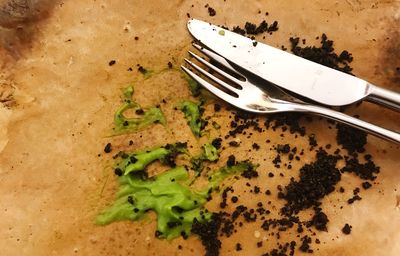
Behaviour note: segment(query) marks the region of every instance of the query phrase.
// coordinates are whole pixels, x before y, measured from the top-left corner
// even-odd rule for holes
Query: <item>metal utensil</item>
[[[211,92],[220,98],[237,107],[246,111],[263,114],[266,113],[292,112],[302,112],[314,114],[322,116],[350,125],[387,140],[400,143],[400,134],[369,123],[336,111],[327,108],[305,103],[289,95],[280,89],[274,86],[264,87],[264,90],[254,84],[251,77],[240,72],[222,57],[215,53],[199,46],[195,45],[202,53],[230,70],[242,79],[238,79],[212,64],[201,58],[192,52],[189,52],[196,60],[217,73],[221,76],[229,81],[229,83],[208,72],[188,59],[184,59],[188,64],[207,78],[223,88],[223,90],[215,86],[194,73],[186,67],[180,66],[184,71],[196,81]]]
[[[396,110],[400,111],[400,94],[373,85],[361,79],[327,67],[294,55],[262,43],[257,42],[248,38],[203,21],[192,19],[187,24],[189,30],[193,37],[213,51],[231,62],[252,73],[274,84],[287,90],[322,104],[333,106],[342,106],[357,102],[365,98],[370,101],[382,104]]]

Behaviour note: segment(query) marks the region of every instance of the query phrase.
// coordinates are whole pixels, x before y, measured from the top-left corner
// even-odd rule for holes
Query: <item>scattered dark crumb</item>
[[[318,146],[317,141],[314,134],[311,134],[309,137],[309,145],[313,148],[317,146],[317,144]]]
[[[144,110],[140,108],[140,109],[135,110],[135,113],[138,115],[143,115],[144,114]]]
[[[140,39],[138,38],[140,37],[136,36],[134,38],[136,41]]]
[[[191,228],[191,232],[198,235],[201,239],[202,243],[206,250],[206,256],[219,256],[219,250],[221,247],[221,243],[218,237],[218,231],[221,225],[221,217],[217,214],[213,214],[210,221],[205,223],[202,223],[195,219]]]
[[[241,174],[241,176],[246,178],[248,179],[257,178],[259,176],[258,173],[253,166],[250,165],[247,170],[243,171]]]
[[[258,150],[260,149],[260,147],[257,143],[253,143],[252,146],[253,149]]]
[[[361,153],[365,151],[364,147],[367,142],[367,133],[354,128],[347,125],[341,124],[337,124],[336,129],[337,127],[337,139],[336,137],[338,144],[339,144],[343,146],[343,148],[347,149],[349,153],[357,152]]]
[[[327,226],[326,226],[329,221],[327,215],[321,211],[318,211],[313,217],[311,221],[313,226],[315,226],[317,230],[323,231],[327,231]]]
[[[167,64],[169,69],[170,67],[170,70],[173,66],[171,62],[168,62]]]
[[[329,155],[325,150],[319,150],[317,153],[317,160],[309,164],[305,164],[300,170],[300,180],[297,181],[292,178],[289,184],[285,188],[285,193],[282,192],[281,197],[287,201],[284,207],[281,209],[282,213],[289,216],[302,210],[312,207],[318,207],[320,199],[329,194],[335,190],[335,185],[341,180],[341,172],[335,167],[338,159],[335,155]]]
[[[111,60],[110,62],[109,60],[109,66],[112,66],[117,63],[116,62],[115,60]]]
[[[341,169],[341,172],[348,172],[353,173],[360,177],[362,179],[366,180],[370,180],[372,181],[376,179],[375,173],[377,175],[380,171],[380,167],[376,166],[374,162],[373,162],[371,158],[367,158],[368,160],[364,163],[360,163],[357,154],[353,154],[351,158],[347,157],[345,160],[346,165]]]
[[[236,160],[234,155],[230,155],[228,158],[227,162],[227,166],[230,167],[236,164]]]
[[[348,65],[353,59],[352,55],[348,51],[344,51],[339,55],[334,52],[333,41],[328,39],[326,35],[322,33],[321,40],[321,46],[319,47],[313,46],[299,47],[300,38],[296,37],[296,38],[290,37],[291,46],[291,50],[294,54],[318,63],[338,70],[344,72],[351,74],[352,68]]]
[[[367,181],[362,183],[362,187],[365,189],[368,189],[373,185],[369,182]]]
[[[216,14],[215,8],[214,10],[212,7],[208,7],[208,10],[209,16],[215,16]]]
[[[303,115],[299,113],[278,113],[280,114],[276,114],[268,115],[265,125],[268,129],[270,127],[274,130],[275,130],[280,127],[284,128],[285,127],[289,127],[289,130],[291,134],[297,133],[304,137],[305,133],[305,128],[300,126],[299,121],[300,119]]]
[[[356,201],[358,201],[362,199],[359,195],[355,195],[351,198],[347,200],[348,204],[352,204]]]
[[[237,26],[233,28],[232,31],[233,32],[234,32],[241,35],[245,35],[246,33],[246,31],[238,26]]]
[[[242,247],[240,243],[236,243],[236,246],[235,247],[236,251],[241,251],[242,249]]]
[[[110,153],[112,151],[112,147],[111,143],[107,143],[104,149],[105,154],[106,153]]]
[[[222,139],[220,138],[215,138],[211,143],[216,149],[220,149],[221,147]]]
[[[278,144],[276,149],[278,153],[285,153],[285,154],[290,152],[290,145],[288,144]]]
[[[342,232],[347,235],[351,233],[352,226],[346,223],[342,229]]]
[[[310,245],[312,242],[311,238],[310,237],[306,235],[307,236],[302,237],[301,239],[302,243],[300,247],[298,248],[303,252],[312,253],[313,251],[314,250],[310,249]]]
[[[217,103],[215,103],[214,106],[214,110],[215,112],[219,112],[221,109],[221,105]]]
[[[123,172],[120,168],[116,168],[114,171],[115,175],[120,176],[124,175],[123,174]]]
[[[146,74],[147,72],[147,71],[143,66],[139,65],[138,67],[138,71],[143,74]]]
[[[230,141],[229,144],[231,147],[239,147],[240,145],[238,142],[234,141]]]

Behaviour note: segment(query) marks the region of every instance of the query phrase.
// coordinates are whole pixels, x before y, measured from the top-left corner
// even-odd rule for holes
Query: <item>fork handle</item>
[[[384,139],[390,141],[400,144],[400,133],[395,132],[378,126],[356,118],[350,116],[340,112],[326,108],[314,105],[302,104],[293,104],[292,106],[294,111],[305,112],[311,113],[326,117],[351,126],[359,129]]]
[[[370,93],[367,98],[367,100],[373,102],[384,105],[385,106],[397,111],[400,111],[400,94],[371,84],[369,84],[370,89]]]

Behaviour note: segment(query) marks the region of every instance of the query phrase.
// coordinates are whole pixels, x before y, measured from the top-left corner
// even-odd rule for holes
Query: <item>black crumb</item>
[[[143,66],[139,65],[138,66],[138,71],[143,74],[146,74],[147,72],[147,71]]]
[[[360,163],[357,154],[354,154],[350,156],[352,157],[346,157],[345,160],[345,164],[346,164],[341,170],[341,172],[348,172],[356,174],[358,176],[362,179],[366,180],[370,180],[372,181],[376,179],[376,173],[377,175],[380,171],[380,167],[375,165],[375,164],[370,157],[366,157],[367,162],[363,163]]]
[[[299,136],[304,136],[306,131],[304,127],[300,125],[299,121],[301,120],[300,119],[303,115],[299,113],[278,113],[280,114],[276,114],[268,115],[267,119],[265,123],[266,128],[271,128],[275,131],[276,129],[281,127],[283,130],[287,130],[289,128],[290,133],[295,134],[293,133],[297,133],[301,135]]]
[[[173,66],[171,62],[168,62],[167,65],[169,69],[170,67],[170,70]]]
[[[300,170],[300,180],[297,181],[292,178],[289,184],[285,188],[286,192],[280,192],[280,196],[287,201],[285,205],[281,210],[283,214],[290,215],[294,213],[297,213],[301,210],[313,207],[318,207],[320,204],[319,200],[323,198],[325,195],[329,194],[335,190],[335,185],[341,180],[341,172],[335,167],[338,160],[338,157],[329,154],[323,150],[319,150],[317,153],[317,161],[304,165]]]
[[[300,47],[299,44],[301,39],[297,37],[295,38],[291,37],[290,40],[291,46],[291,50],[294,54],[318,63],[338,70],[347,73],[351,74],[352,69],[349,65],[353,60],[352,54],[345,50],[339,55],[334,52],[333,41],[328,39],[326,35],[322,33],[321,40],[321,47],[312,46]]]
[[[327,215],[321,211],[318,211],[313,217],[311,221],[313,226],[315,226],[317,230],[323,231],[327,231],[327,224],[329,221]]]
[[[310,244],[312,243],[312,239],[308,236],[307,235],[301,238],[302,243],[300,247],[298,248],[303,252],[312,253],[313,251],[314,250],[310,249]]]
[[[256,178],[260,175],[258,173],[253,166],[249,165],[249,166],[246,170],[241,173],[241,177],[242,176],[248,179]]]
[[[208,10],[209,16],[215,16],[216,14],[215,8],[214,10],[212,7],[208,7]]]
[[[230,155],[228,158],[227,162],[227,166],[230,167],[235,165],[236,164],[236,160],[234,155]]]
[[[221,217],[217,214],[213,214],[210,221],[205,223],[201,223],[196,219],[194,219],[191,230],[191,232],[199,236],[206,251],[206,256],[219,256],[219,250],[221,247],[221,243],[218,237],[218,232],[220,228],[221,224]]]
[[[111,143],[107,143],[104,149],[105,154],[106,153],[110,153],[112,151],[112,147]]]
[[[317,146],[317,144],[318,146],[317,141],[314,134],[313,134],[309,136],[309,145],[313,148]]]
[[[220,138],[215,138],[211,143],[216,149],[220,149],[221,147],[222,139]]]
[[[109,66],[112,66],[117,63],[116,62],[115,60],[111,60],[110,62],[109,60]]]
[[[242,249],[242,247],[240,243],[236,243],[236,246],[235,247],[236,251],[241,251]]]
[[[253,149],[258,150],[260,149],[260,147],[257,143],[253,143],[252,146]]]
[[[352,226],[346,223],[344,227],[342,228],[342,232],[347,235],[351,233]]]
[[[247,34],[255,35],[260,34],[266,32],[273,32],[278,30],[278,22],[276,21],[274,21],[269,27],[266,21],[264,20],[257,26],[254,24],[246,21],[245,28]]]
[[[290,145],[288,144],[278,144],[276,149],[278,153],[285,153],[285,154],[290,152]]]
[[[359,201],[363,199],[358,195],[354,195],[353,197],[347,200],[348,204],[352,204],[356,201]]]
[[[357,152],[361,153],[365,151],[364,147],[367,142],[367,133],[344,124],[339,124],[336,126],[337,130],[337,143],[341,145],[350,153]]]
[[[240,145],[240,143],[236,141],[230,141],[229,144],[229,146],[234,147],[239,147]]]
[[[115,175],[120,176],[124,175],[123,174],[123,172],[120,168],[116,168],[114,171]]]
[[[235,26],[232,30],[232,32],[234,32],[241,35],[245,35],[246,33],[246,31],[238,26]]]
[[[362,185],[362,186],[364,189],[368,189],[373,185],[371,183],[366,181],[367,182],[363,182]]]

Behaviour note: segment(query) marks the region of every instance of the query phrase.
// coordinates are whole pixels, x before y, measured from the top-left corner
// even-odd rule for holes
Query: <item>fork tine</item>
[[[184,59],[185,61],[186,62],[196,70],[202,74],[219,85],[227,89],[236,93],[237,94],[239,94],[239,90],[231,85],[225,82],[211,74],[194,63],[188,60],[189,59]]]
[[[233,72],[237,75],[246,79],[245,77],[244,77],[231,66],[226,60],[226,59],[219,55],[195,43],[191,44],[198,50],[208,57],[214,60],[220,64],[227,68]]]
[[[207,89],[212,93],[223,100],[224,100],[232,104],[234,104],[234,102],[237,98],[234,97],[230,95],[211,84],[206,81],[199,76],[197,75],[187,68],[183,66],[181,66],[181,69],[185,72],[197,82]]]
[[[190,51],[188,51],[190,55],[196,59],[198,61],[209,68],[215,71],[222,76],[242,87],[243,82],[227,73],[214,65],[203,59],[197,55]],[[210,56],[205,53],[205,55],[213,59],[224,66],[231,70],[235,73],[237,73],[237,72],[233,70],[233,69],[223,58],[219,60],[214,59],[217,58],[222,58],[217,55],[218,56],[213,56],[217,54],[211,53],[211,55]],[[226,62],[226,63],[227,64],[220,63],[222,62]],[[238,74],[238,75],[242,76],[239,74]]]

